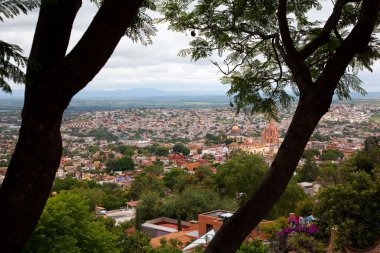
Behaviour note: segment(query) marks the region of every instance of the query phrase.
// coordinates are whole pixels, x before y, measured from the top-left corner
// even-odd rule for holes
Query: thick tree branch
[[[285,189],[290,179],[308,141],[317,123],[329,106],[329,101],[321,101],[317,98],[312,99],[311,97],[304,96],[300,101],[285,138],[267,174],[254,194],[250,198],[245,205],[238,210],[231,218],[227,220],[216,234],[204,253],[231,253],[235,252],[246,237],[269,211]]]
[[[78,11],[82,5],[82,0],[66,0],[58,1],[53,3],[49,0],[42,0],[41,6],[33,42],[31,52],[29,58],[37,63],[37,67],[31,67],[29,64],[27,71],[27,80],[25,92],[25,99],[27,104],[33,94],[42,93],[41,89],[43,85],[40,81],[42,76],[53,69],[64,60],[66,54],[70,39],[73,24]],[[53,89],[57,86],[58,82],[47,82],[46,85],[45,90]],[[41,111],[45,107],[45,103],[41,102]],[[41,114],[40,117],[45,117],[47,114]],[[27,113],[23,109],[23,116]],[[53,110],[53,108],[47,108]]]
[[[287,0],[280,0],[279,2],[277,16],[278,16],[279,28],[283,46],[285,50],[285,55],[284,60],[291,71],[294,77],[299,90],[301,94],[312,81],[311,75],[309,70],[297,51],[295,47],[292,39],[290,33],[287,17]]]
[[[336,51],[334,55],[329,59],[324,70],[317,81],[318,84],[326,87],[330,90],[335,90],[337,84],[341,77],[345,72],[347,66],[358,52],[367,46],[370,40],[370,37],[374,29],[378,17],[380,6],[380,0],[363,0],[359,15],[358,21],[351,32]]]
[[[338,0],[335,5],[332,13],[326,22],[320,33],[318,37],[315,38],[304,47],[299,53],[302,60],[306,59],[311,55],[319,48],[323,45],[327,43],[329,39],[331,33],[338,23],[341,17],[343,8],[350,1],[344,0]]]
[[[296,57],[298,57],[298,53],[294,46],[293,40],[292,39],[290,33],[287,17],[287,0],[280,0],[279,2],[277,15],[278,17],[280,33],[281,34],[282,42],[286,51],[289,56],[288,57],[292,66],[288,66],[290,67],[295,66],[299,65],[295,62],[297,61]]]
[[[28,68],[27,72],[28,80],[25,90],[25,100],[22,115],[23,120],[16,149],[9,164],[7,173],[0,191],[0,243],[2,247],[1,252],[8,252],[12,253],[21,252],[39,218],[47,198],[55,175],[55,171],[59,164],[62,145],[59,131],[63,111],[57,111],[56,103],[48,91],[54,91],[56,83],[50,82],[46,89],[42,90],[39,81],[41,75],[50,70],[64,59],[68,45],[74,19],[81,5],[81,0],[63,0],[53,4],[46,4],[43,0],[38,20],[32,48],[30,58],[38,63],[38,68]],[[32,109],[31,104],[35,104]]]
[[[27,74],[30,76],[35,76],[39,73],[46,72],[63,60],[65,56],[69,42],[73,23],[77,13],[82,4],[82,0],[71,0],[59,1],[56,3],[46,3],[50,0],[42,0],[36,30],[33,41],[39,43],[33,43],[32,46],[29,58],[38,63],[39,67],[37,69],[29,68]]]
[[[256,191],[250,198],[246,204],[242,207],[228,220],[225,223],[217,233],[206,250],[206,253],[229,253],[236,252],[240,244],[271,208],[281,195],[293,174],[298,162],[307,143],[313,131],[317,125],[320,119],[327,111],[331,104],[333,93],[335,88],[346,68],[357,52],[367,45],[377,20],[380,6],[380,0],[363,0],[363,1],[358,21],[350,34],[338,49],[333,57],[328,62],[325,69],[318,80],[312,85],[308,85],[306,90],[300,97],[299,103],[287,133],[271,166],[269,171]],[[288,29],[283,27],[281,34],[285,39],[284,47],[288,54],[292,49],[287,36]],[[280,23],[286,19],[283,14],[279,14]],[[284,11],[284,1],[279,0],[282,5],[282,11]],[[300,79],[296,79],[297,85]]]
[[[340,43],[344,43],[342,42],[344,41],[339,32],[337,28],[335,27],[333,30],[335,35],[340,42]]]
[[[16,253],[21,252],[36,225],[46,203],[62,153],[62,142],[60,130],[63,112],[74,94],[86,85],[99,71],[104,65],[135,16],[143,0],[106,0],[83,37],[69,55],[65,56],[74,18],[82,0],[59,0],[57,5],[46,5],[42,6],[31,53],[31,57],[38,61],[41,66],[37,71],[29,69],[28,73],[32,78],[30,83],[26,85],[26,93],[22,115],[22,121],[17,144],[8,168],[6,176],[0,190],[0,236],[1,252],[8,253]]]
[[[73,96],[90,82],[106,63],[109,58],[128,27],[131,23],[143,1],[144,0],[105,0],[85,33],[81,39],[73,49],[66,57],[63,62],[47,74],[45,78],[51,82],[51,78],[57,78],[56,82],[60,84],[60,93],[59,97],[64,99],[62,106],[66,107]]]
[[[277,85],[279,83],[282,78],[283,73],[282,64],[279,57],[276,47],[276,38],[273,38],[272,41],[272,48],[275,54],[276,61],[278,65],[280,72],[280,74],[278,78],[276,78]]]

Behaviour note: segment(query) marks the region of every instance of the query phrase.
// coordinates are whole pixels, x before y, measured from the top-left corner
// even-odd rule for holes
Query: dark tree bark
[[[0,238],[1,252],[10,253],[21,252],[37,223],[49,195],[56,171],[59,165],[62,152],[62,142],[60,128],[63,113],[73,96],[88,84],[104,65],[112,54],[115,48],[142,4],[142,0],[105,0],[85,34],[72,51],[66,55],[72,27],[76,15],[81,5],[81,0],[62,0],[55,4],[48,4],[43,0],[40,12],[32,47],[30,58],[38,62],[40,67],[27,70],[28,80],[25,91],[25,97],[18,143],[9,165],[8,170],[0,191]]]
[[[339,19],[336,15],[340,16],[341,10],[346,3],[354,1],[344,0],[338,0],[333,12],[320,36],[302,49],[297,51],[290,36],[286,15],[286,0],[280,0],[278,10],[279,27],[285,55],[283,55],[285,61],[292,73],[300,91],[300,99],[295,113],[284,140],[266,176],[258,188],[245,205],[238,210],[230,219],[225,222],[206,249],[205,253],[231,253],[235,252],[254,227],[262,220],[282,194],[293,174],[305,147],[310,137],[322,116],[327,112],[331,104],[333,94],[336,87],[347,66],[356,54],[365,48],[368,44],[379,14],[380,0],[363,0],[358,21],[348,37],[342,43],[333,56],[328,62],[323,72],[317,80],[313,81],[308,69],[303,60],[313,53],[317,48],[326,43],[326,36],[333,28]]]

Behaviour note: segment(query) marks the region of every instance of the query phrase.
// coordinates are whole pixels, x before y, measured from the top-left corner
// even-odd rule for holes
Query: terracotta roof
[[[186,166],[186,167],[188,171],[194,171],[194,169],[199,167],[202,165],[198,162],[193,162],[195,163],[188,163]]]
[[[185,165],[186,167],[187,163],[188,162],[180,160],[176,160],[177,167],[178,166],[179,166]]]
[[[151,239],[150,243],[151,243],[152,246],[156,248],[160,246],[160,241],[163,237],[164,238],[168,241],[171,239],[175,239],[181,242],[181,248],[185,247],[185,246],[193,240],[192,237],[191,237],[185,234],[187,234],[197,230],[191,230],[193,231],[186,230],[188,231],[182,231],[170,233],[166,235],[161,236]]]
[[[131,227],[131,228],[126,229],[126,231],[125,231],[128,236],[132,235],[136,230],[135,227]]]
[[[169,157],[170,160],[183,159],[187,157],[181,154],[172,154],[170,155],[169,156]]]
[[[198,162],[202,165],[205,166],[203,165],[208,165],[209,161],[208,163],[208,160],[204,159],[200,159]]]
[[[131,202],[127,202],[126,204],[131,207],[137,207],[139,202],[140,201],[129,201]]]

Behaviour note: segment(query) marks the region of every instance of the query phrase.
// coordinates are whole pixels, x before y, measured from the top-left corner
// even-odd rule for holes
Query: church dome
[[[235,135],[238,135],[240,132],[240,130],[238,126],[236,125],[234,125],[231,130],[231,133]]]

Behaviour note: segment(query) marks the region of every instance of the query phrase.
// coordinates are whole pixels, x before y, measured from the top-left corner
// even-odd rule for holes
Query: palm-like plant
[[[40,4],[40,0],[0,0],[0,21],[4,22],[3,21],[3,18],[12,18],[22,13],[26,14],[29,11],[33,9],[38,7]]]
[[[27,63],[27,58],[22,55],[22,50],[19,46],[10,44],[0,40],[0,87],[4,92],[11,93],[11,88],[9,84],[10,81],[17,84],[24,83],[25,81],[25,74],[23,71]],[[0,0],[0,21],[3,22],[5,18],[12,18],[22,13],[26,13],[40,5],[40,0]]]
[[[11,93],[11,88],[9,84],[9,80],[16,84],[25,83],[25,74],[23,70],[27,64],[31,64],[26,57],[22,56],[22,50],[19,46],[10,44],[0,40],[0,87],[4,92]],[[145,12],[147,10],[155,10],[156,7],[153,0],[145,0],[139,13],[135,18],[130,28],[126,31],[126,35],[131,38],[135,42],[140,41],[144,46],[152,43],[151,37],[155,35],[157,31],[154,26],[153,21]],[[31,10],[40,6],[41,2],[40,0],[0,0],[0,21],[4,23],[4,18],[12,18],[22,13],[26,13]],[[95,3],[100,7],[103,1],[104,0],[89,0]]]
[[[27,58],[22,55],[22,50],[19,46],[15,45],[9,44],[3,41],[0,41],[0,87],[3,91],[7,93],[11,93],[11,89],[8,81],[12,81],[17,84],[24,83],[25,79],[25,74],[22,69],[24,68],[27,62]]]

